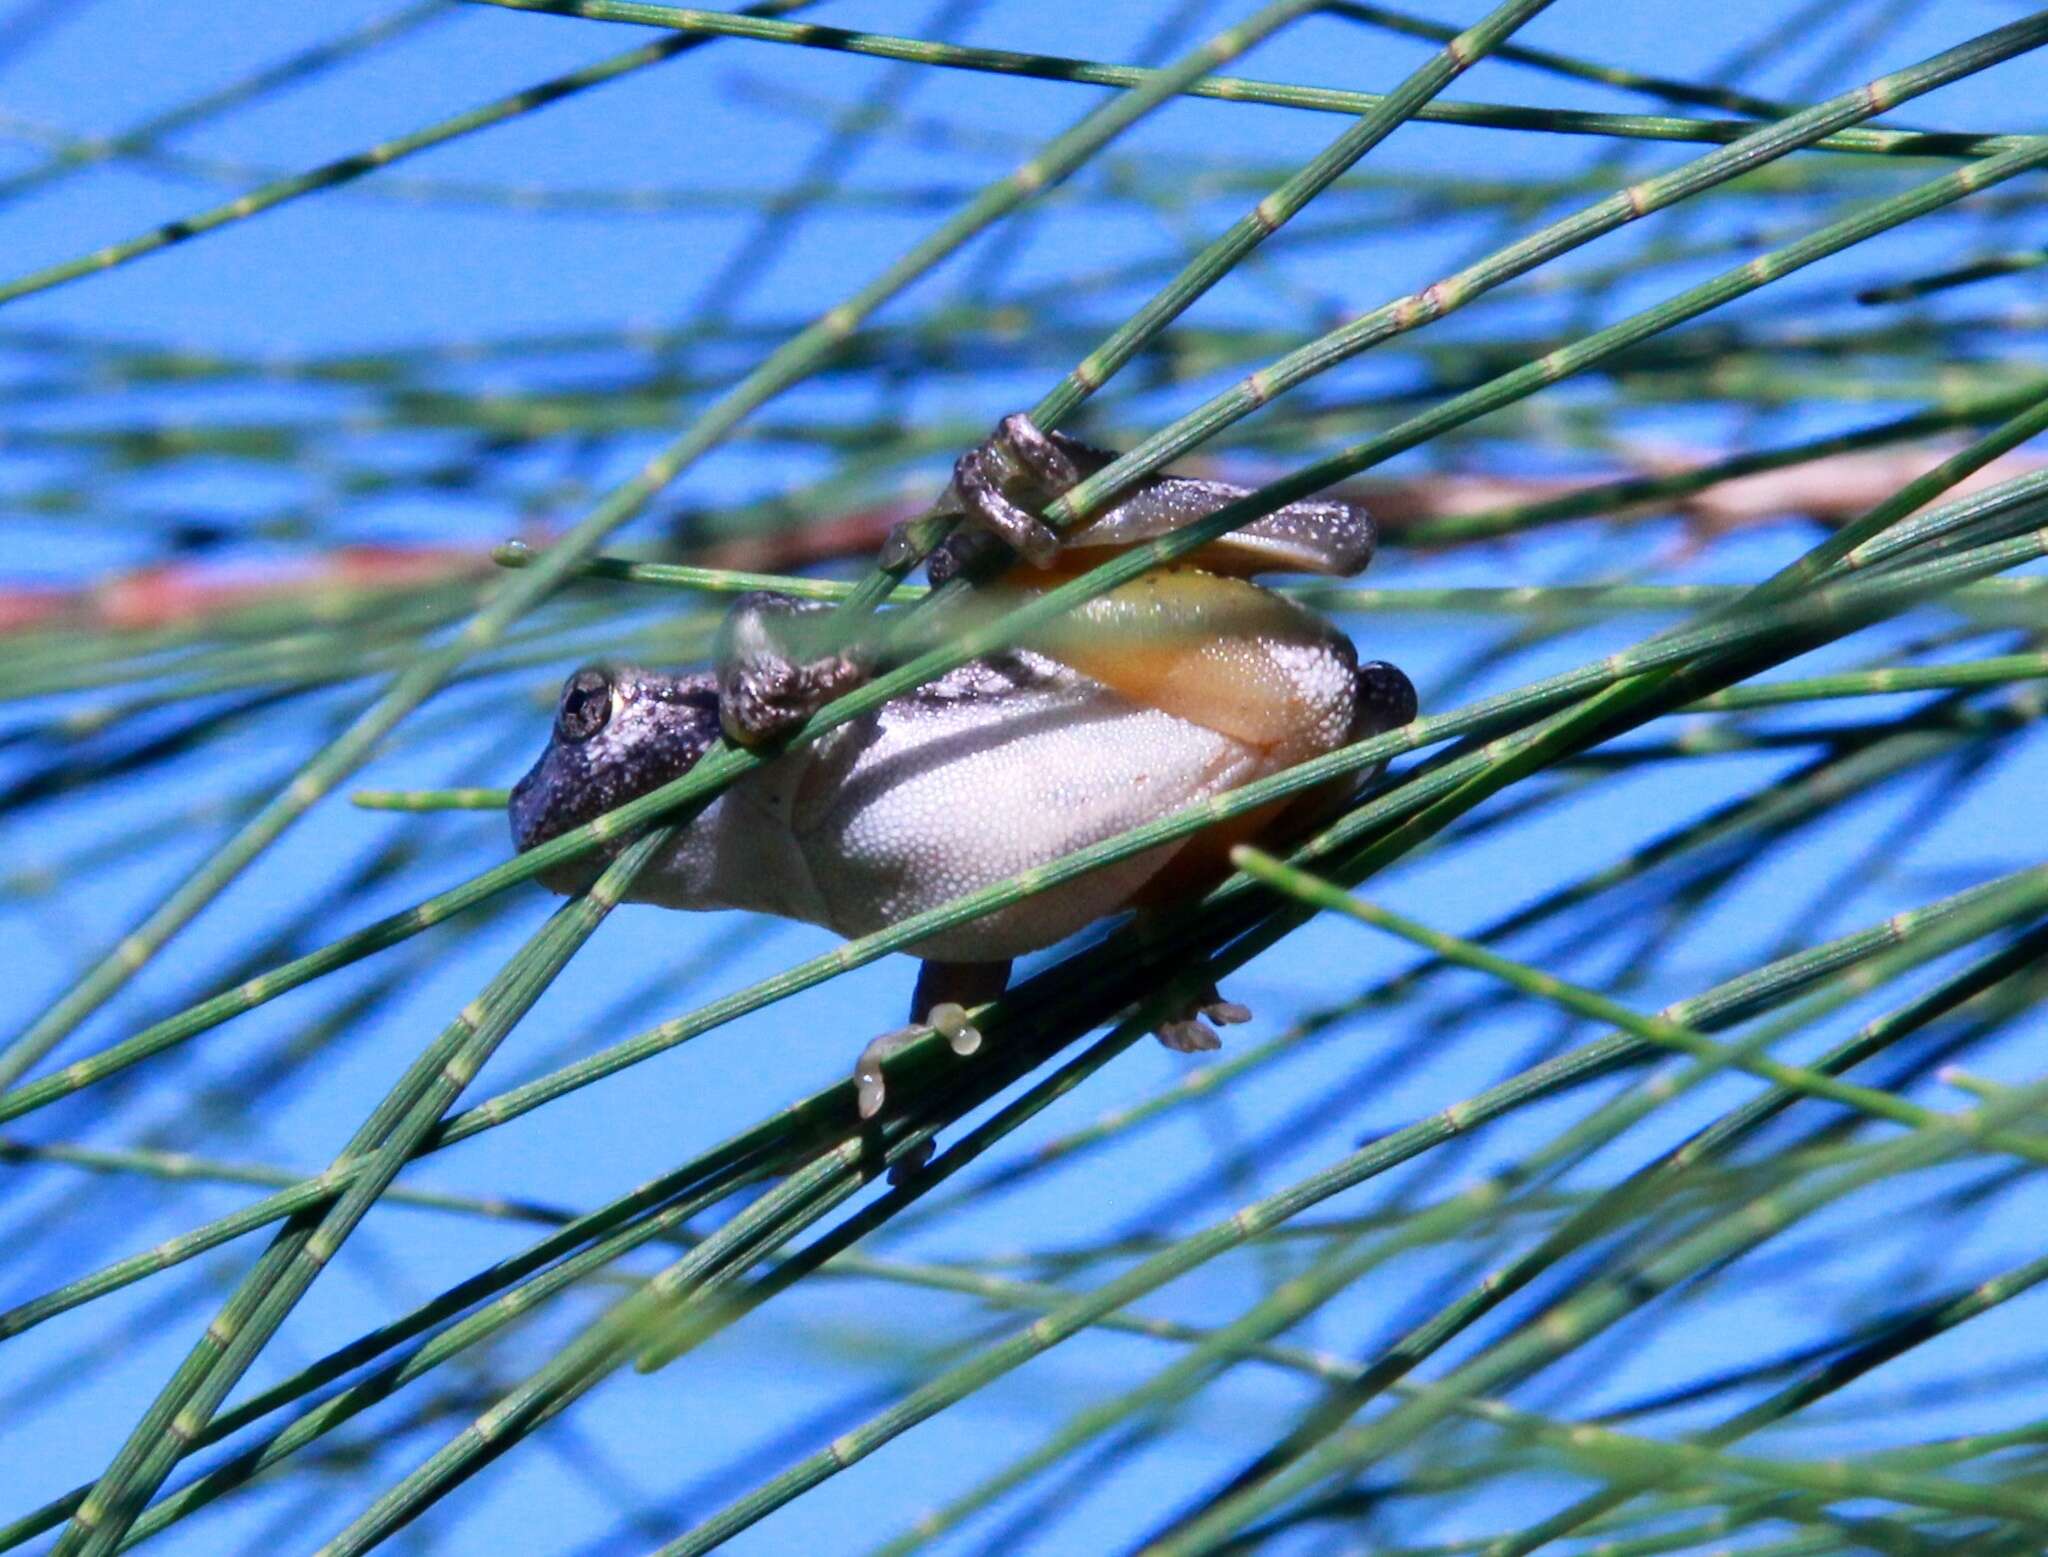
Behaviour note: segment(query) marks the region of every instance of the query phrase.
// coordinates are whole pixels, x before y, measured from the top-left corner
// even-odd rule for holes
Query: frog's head
[[[689,772],[719,736],[718,695],[710,672],[678,675],[626,666],[592,665],[578,670],[564,683],[546,750],[511,792],[509,812],[515,844],[522,853]],[[604,861],[595,852],[541,874],[541,881],[555,891],[574,891],[588,884]]]

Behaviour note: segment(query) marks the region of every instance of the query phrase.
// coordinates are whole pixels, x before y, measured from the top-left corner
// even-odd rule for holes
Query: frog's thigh
[[[1347,741],[1356,703],[1356,658],[1349,641],[1321,618],[1246,580],[1185,568],[1155,571],[1099,597],[1045,630],[1034,645],[1129,699],[1235,739],[1286,764],[1333,749]]]

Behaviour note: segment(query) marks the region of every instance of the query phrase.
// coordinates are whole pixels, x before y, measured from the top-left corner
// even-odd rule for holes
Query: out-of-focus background
[[[539,928],[555,902],[529,882],[102,1076],[65,1070],[504,860],[501,813],[362,809],[353,792],[507,786],[540,750],[560,677],[588,658],[701,658],[722,597],[621,578],[581,578],[520,614],[364,753],[292,792],[293,775],[514,578],[490,553],[511,537],[545,551],[787,344],[1112,95],[1105,86],[730,36],[596,79],[667,31],[459,4],[218,7],[136,0],[13,0],[0,18],[0,513],[0,796],[8,1081],[0,1167],[0,1522],[29,1551],[56,1538],[37,1508],[98,1477],[274,1236],[260,1225],[186,1260],[168,1243],[329,1164],[419,1053]],[[1956,685],[1665,717],[1533,774],[1362,884],[1362,896],[1647,1012],[1991,882],[1999,915],[1853,986],[1812,965],[1743,1016],[1823,1002],[1760,1051],[1801,1064],[1922,997],[1936,1005],[1848,1077],[1902,1104],[1806,1095],[1676,1183],[1598,1198],[1774,1085],[1727,1067],[1659,1099],[1641,1062],[1515,1104],[1190,1269],[1126,1311],[1206,1331],[1328,1280],[1330,1291],[1179,1387],[1196,1336],[1094,1326],[985,1384],[735,1535],[733,1551],[1112,1552],[1158,1535],[1418,1334],[1413,1370],[1349,1418],[1374,1432],[1226,1537],[1279,1553],[1497,1550],[1595,1492],[1611,1496],[1541,1550],[2032,1551],[2048,1518],[2037,1138],[1986,1144],[1939,1122],[2040,1076],[2039,975],[2021,954],[1972,1002],[1947,984],[2040,918],[2039,668],[2012,661]],[[1213,1057],[1131,1046],[856,1245],[652,1373],[620,1369],[466,1481],[439,1486],[393,1548],[460,1553],[653,1551],[1075,1295],[1608,1030],[1484,973],[1422,967],[1417,947],[1332,912],[1310,920],[1225,981],[1258,1015]],[[1383,519],[1368,593],[1328,601],[1365,655],[1397,661],[1441,714],[1645,641],[1783,566],[2041,394],[2041,175],[2020,173],[1375,465],[1352,482]],[[1966,0],[1559,0],[1441,94],[1452,119],[1408,122],[1194,304],[1061,425],[1125,449],[1259,366],[1740,132],[1696,128],[1789,113],[2022,18],[2023,7]],[[1313,107],[1183,97],[951,252],[654,494],[605,553],[848,580],[1000,414],[1034,404],[1200,249],[1346,127]],[[283,1320],[228,1408],[477,1277],[368,1371],[480,1311],[494,1264],[841,1078],[864,1039],[900,1021],[913,965],[890,955],[719,1026],[409,1167]],[[1887,151],[1870,140],[1796,155],[1644,219],[1306,381],[1180,461],[1256,484],[1357,443],[1683,290],[2019,143]],[[314,1551],[682,1252],[658,1243],[627,1251],[312,1438],[261,1478],[213,1488],[149,1545],[189,1553]],[[604,921],[455,1105],[503,1093],[832,948],[812,927],[629,906]],[[1248,4],[1017,5],[836,0],[789,20],[1071,61],[1162,66],[1251,11]],[[1763,680],[2037,654],[2048,584],[2025,564],[1762,670]],[[1485,6],[1417,0],[1306,13],[1223,69],[1271,84],[1391,92]],[[1876,122],[1989,136],[2040,133],[2048,63],[2022,52]],[[1563,1334],[1563,1342],[1425,1424],[1401,1390]],[[875,1182],[733,1267],[739,1291],[888,1192]],[[329,1399],[354,1372],[295,1396],[169,1475],[165,1493]],[[678,1237],[711,1236],[806,1157],[800,1152],[675,1222]],[[1740,1448],[1669,1450],[1836,1366],[1842,1379],[1747,1426]],[[235,872],[235,841],[280,793],[314,803]],[[1515,1259],[1538,1262],[1506,1302],[1450,1318]],[[2022,444],[1962,490],[2026,480],[2041,457]],[[942,1150],[1046,1071],[940,1131]],[[1684,473],[1777,449],[1776,469]],[[460,116],[564,77],[477,127]]]

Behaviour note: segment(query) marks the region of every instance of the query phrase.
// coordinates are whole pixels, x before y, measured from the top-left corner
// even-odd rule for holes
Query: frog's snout
[[[553,754],[552,746],[512,788],[508,808],[512,836],[516,851],[523,853],[551,835],[546,827],[548,817],[549,759]]]
[[[511,791],[508,813],[515,850],[521,854],[589,819],[575,802],[578,789],[573,757],[563,752],[560,743],[552,739],[540,758]],[[568,895],[588,887],[602,866],[603,854],[592,852],[543,870],[537,879],[545,889]]]
[[[508,811],[514,845],[522,853],[676,779],[693,767],[720,734],[715,686],[708,673],[673,675],[630,667],[586,666],[566,680],[548,743],[537,762],[512,789]],[[570,891],[585,883],[600,855],[591,854],[544,872],[540,880],[555,891]]]

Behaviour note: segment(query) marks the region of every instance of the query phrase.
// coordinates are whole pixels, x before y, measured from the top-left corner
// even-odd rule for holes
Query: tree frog
[[[1102,596],[1012,648],[973,661],[753,770],[718,797],[636,881],[634,898],[667,907],[771,912],[858,937],[1247,782],[1411,721],[1418,705],[1409,678],[1385,661],[1360,662],[1350,640],[1320,615],[1249,581],[1263,571],[1353,575],[1370,562],[1375,531],[1364,509],[1344,501],[1297,502]],[[710,670],[675,673],[619,665],[580,668],[564,684],[547,749],[511,794],[512,834],[523,851],[684,774],[723,736],[759,748],[874,672],[859,655],[807,650],[803,631],[829,606],[758,592],[738,598],[719,632]],[[871,1117],[883,1104],[882,1060],[934,1027],[964,1054],[980,1042],[964,1009],[1002,993],[1013,961],[1123,910],[1156,911],[1196,897],[1224,878],[1235,842],[1286,835],[1314,822],[1354,787],[1348,779],[1110,865],[931,936],[908,949],[922,961],[908,1026],[869,1043],[855,1071],[860,1112]],[[994,580],[975,595],[1012,601],[1247,495],[1228,483],[1159,474],[1063,535],[1036,517],[1058,494],[1115,457],[1014,415],[958,462],[943,504],[962,521],[928,566],[935,583],[968,569]],[[1210,1022],[1242,1022],[1251,1014],[1209,989],[1157,1029],[1161,1041],[1184,1052],[1218,1047]],[[554,891],[579,891],[600,869],[589,857],[542,875]]]

